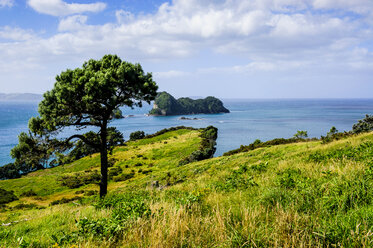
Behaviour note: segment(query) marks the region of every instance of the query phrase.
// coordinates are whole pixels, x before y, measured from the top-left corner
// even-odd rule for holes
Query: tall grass
[[[169,145],[185,149],[186,142],[191,139],[189,145],[198,144],[198,137],[185,132],[176,138],[172,135],[167,137],[167,145],[163,140],[143,141],[131,144],[137,149],[130,152],[127,147],[119,148],[114,155],[119,160],[115,166],[122,166],[124,171],[136,169],[134,163],[143,162],[142,168],[153,162],[152,172],[145,175],[136,171],[134,178],[124,182],[112,182],[110,188],[112,193],[103,201],[94,196],[85,197],[81,200],[42,209],[10,209],[11,205],[0,214],[0,223],[13,223],[8,226],[0,226],[0,247],[71,247],[75,245],[79,247],[373,247],[373,175],[372,150],[373,134],[364,134],[324,144],[318,141],[261,148],[251,151],[207,160],[179,166],[174,152]],[[66,190],[48,196],[50,200],[76,196],[72,190]],[[24,202],[32,201],[38,204],[37,196],[21,197]],[[87,190],[95,186],[82,186]],[[152,184],[156,180],[158,185]],[[37,186],[34,191],[39,192]]]

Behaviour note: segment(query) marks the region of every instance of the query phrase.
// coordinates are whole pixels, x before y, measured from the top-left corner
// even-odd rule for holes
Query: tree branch
[[[70,136],[67,140],[66,138],[66,142],[68,142],[73,139],[77,138],[82,140],[85,143],[95,148],[100,148],[100,144],[95,144],[97,143],[92,142],[89,140],[83,135],[82,135],[77,134],[75,135]]]

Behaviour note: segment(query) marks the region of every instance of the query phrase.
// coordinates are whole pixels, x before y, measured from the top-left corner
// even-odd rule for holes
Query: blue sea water
[[[247,145],[257,139],[264,141],[278,137],[289,138],[299,130],[307,130],[309,137],[319,137],[326,134],[333,125],[340,131],[349,131],[357,120],[364,118],[366,114],[373,114],[373,99],[325,99],[253,100],[233,100],[225,99],[223,104],[232,112],[228,114],[196,115],[187,116],[192,118],[196,117],[200,120],[179,120],[180,116],[154,117],[144,115],[151,109],[151,105],[132,110],[128,108],[122,109],[124,115],[133,115],[135,116],[113,121],[111,125],[117,127],[127,139],[132,131],[142,130],[149,134],[165,128],[182,125],[196,127],[205,127],[209,125],[215,126],[219,129],[216,156],[221,155],[225,152],[237,148],[242,144]],[[37,103],[18,103],[0,102],[0,166],[13,161],[10,155],[10,151],[18,142],[17,136],[21,132],[27,131],[27,124],[30,117],[37,116]],[[66,132],[71,133],[71,129]]]

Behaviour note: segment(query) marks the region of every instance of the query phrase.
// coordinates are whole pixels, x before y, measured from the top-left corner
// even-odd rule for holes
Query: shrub
[[[368,132],[373,130],[373,115],[365,115],[367,116],[363,119],[358,121],[358,123],[354,124],[352,128],[352,131],[355,133],[359,133]]]
[[[145,138],[145,134],[144,131],[134,131],[136,132],[132,132],[130,135],[130,140],[133,141]]]
[[[58,179],[61,183],[62,186],[66,186],[71,189],[78,188],[84,185],[90,184],[92,183],[96,184],[100,182],[101,177],[98,171],[94,171],[91,173],[87,173],[83,174],[79,173],[76,173],[72,175],[66,175],[62,176]]]
[[[109,179],[113,179],[114,176],[118,176],[123,171],[121,167],[117,166],[115,167],[113,167],[109,169],[108,173],[108,177]]]
[[[184,165],[192,162],[199,161],[213,157],[214,154],[216,150],[216,142],[218,129],[217,128],[212,126],[208,126],[201,132],[200,137],[202,138],[201,145],[197,151],[195,151],[189,156],[183,159],[179,162],[179,165]]]
[[[33,203],[27,204],[22,203],[18,204],[15,206],[11,208],[17,210],[24,209],[22,210],[27,209],[44,209],[45,207],[38,206],[38,205]]]
[[[278,138],[264,142],[259,141],[261,140],[256,140],[252,143],[246,146],[242,145],[241,144],[240,148],[229,151],[223,154],[223,156],[228,156],[239,153],[244,152],[246,152],[257,149],[257,148],[273,146],[284,144],[288,144],[307,141],[318,140],[315,138],[309,139],[297,138],[293,137],[288,139],[282,138]]]
[[[37,194],[31,189],[29,190],[24,192],[19,195],[23,197],[28,197],[37,196]]]
[[[18,200],[19,199],[15,196],[13,191],[8,191],[1,188],[0,189],[0,205],[10,203],[10,202]]]
[[[113,181],[117,182],[120,181],[125,181],[130,179],[134,177],[135,175],[135,173],[133,172],[129,173],[126,173],[116,176],[113,177]]]
[[[293,137],[297,139],[304,139],[308,137],[308,133],[309,132],[305,131],[298,130],[296,134],[295,133]]]
[[[82,197],[76,196],[71,198],[66,198],[64,197],[59,200],[52,201],[50,204],[51,206],[56,205],[63,204],[78,200],[78,201],[82,200]]]

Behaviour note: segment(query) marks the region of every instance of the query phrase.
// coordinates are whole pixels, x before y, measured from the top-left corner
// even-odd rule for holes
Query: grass
[[[319,141],[304,142],[260,148],[247,152],[195,162],[182,166],[178,166],[180,160],[198,148],[200,143],[199,131],[187,130],[176,130],[153,138],[136,141],[115,149],[112,156],[116,161],[114,167],[121,166],[120,174],[134,172],[134,177],[121,181],[109,183],[109,196],[102,202],[95,196],[85,196],[77,191],[99,189],[95,184],[89,184],[73,190],[63,186],[55,180],[63,175],[71,175],[84,171],[92,171],[98,168],[98,156],[94,155],[64,166],[37,172],[19,179],[0,181],[0,188],[12,189],[20,199],[9,204],[0,214],[0,223],[12,223],[8,226],[0,226],[0,247],[71,247],[75,245],[79,247],[373,247],[373,133],[367,133],[324,144]],[[50,202],[64,198],[71,199],[77,196],[83,197],[64,204],[50,206]],[[44,209],[12,208],[22,203],[44,206]],[[31,189],[38,195],[20,196]]]

